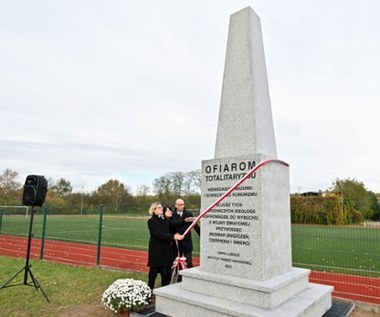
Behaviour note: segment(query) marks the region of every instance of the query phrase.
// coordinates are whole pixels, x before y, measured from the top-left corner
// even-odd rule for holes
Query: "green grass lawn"
[[[293,265],[321,271],[349,273],[357,275],[374,276],[378,277],[380,273],[380,229],[360,227],[320,226],[312,226],[292,225],[292,247]]]
[[[0,317],[56,317],[65,312],[87,305],[94,306],[99,313],[108,309],[100,305],[102,295],[105,289],[118,278],[133,278],[145,281],[148,280],[146,274],[133,273],[129,272],[120,272],[101,269],[88,268],[67,266],[62,264],[43,262],[32,260],[32,271],[50,300],[50,304],[48,304],[40,290],[37,291],[33,286],[20,285],[0,289]],[[17,272],[24,267],[25,260],[11,258],[0,256],[0,287],[12,277]],[[24,274],[20,274],[11,284],[23,283]],[[101,316],[95,312],[90,316]]]
[[[380,229],[372,229],[360,226],[354,227],[292,225],[292,248],[293,266],[303,267],[321,271],[338,272],[370,276],[380,276]],[[118,217],[104,216],[102,230],[102,245],[142,250],[147,250],[149,235],[147,225],[147,218]],[[99,229],[99,216],[47,216],[46,239],[65,240],[97,244]],[[27,236],[29,221],[25,216],[3,216],[1,229],[2,233]],[[34,219],[34,229],[35,237],[41,237],[43,216],[37,215]],[[194,256],[199,255],[199,238],[195,231],[192,235],[194,244]]]

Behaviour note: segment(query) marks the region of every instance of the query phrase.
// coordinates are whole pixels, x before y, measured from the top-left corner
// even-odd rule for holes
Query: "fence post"
[[[99,266],[100,262],[101,243],[102,237],[102,231],[103,215],[103,211],[104,205],[100,205],[99,216],[99,222],[98,237],[97,252],[97,256],[96,265]]]
[[[47,217],[48,207],[44,207],[43,210],[44,215],[43,220],[42,230],[41,243],[40,256],[40,260],[43,260],[44,252],[44,248],[46,233],[46,227]]]

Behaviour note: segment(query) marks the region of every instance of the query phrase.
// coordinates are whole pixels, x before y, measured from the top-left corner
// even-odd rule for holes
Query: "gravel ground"
[[[355,303],[355,308],[351,314],[350,313],[349,317],[375,317],[375,316],[379,317],[380,315],[380,306],[370,305],[359,303]]]

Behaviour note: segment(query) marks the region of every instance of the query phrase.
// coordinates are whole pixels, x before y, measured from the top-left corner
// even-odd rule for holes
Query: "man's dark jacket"
[[[181,255],[192,252],[193,250],[193,245],[191,235],[191,230],[184,238],[183,240],[179,241],[178,240],[180,256]],[[183,214],[182,212],[182,217],[179,216],[178,210],[175,209],[172,217],[174,221],[184,220],[185,219],[189,217],[193,217],[192,213],[191,212],[184,209]],[[191,224],[191,222],[185,222],[181,225],[176,227],[175,230],[176,233],[183,234]],[[194,229],[200,236],[200,228],[197,224],[194,228]]]

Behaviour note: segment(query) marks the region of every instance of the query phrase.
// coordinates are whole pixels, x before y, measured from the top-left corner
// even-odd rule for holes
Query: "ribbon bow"
[[[178,242],[176,239],[175,241],[177,248],[177,256],[175,259],[171,268],[172,270],[172,274],[171,283],[174,283],[178,282],[179,270],[182,270],[187,268],[186,257],[184,256],[180,256]]]
[[[175,283],[178,282],[179,272],[179,270],[182,270],[187,268],[186,257],[182,256],[183,257],[177,256],[173,263],[172,270],[172,272],[171,283]]]
[[[186,257],[182,256],[182,257],[177,256],[174,261],[172,266],[172,270],[173,269],[178,271],[179,270],[185,269],[187,268]]]

